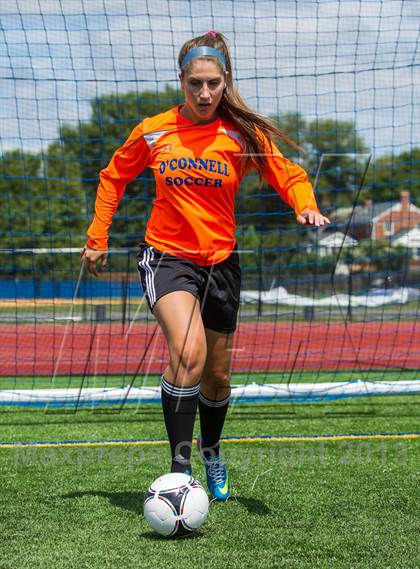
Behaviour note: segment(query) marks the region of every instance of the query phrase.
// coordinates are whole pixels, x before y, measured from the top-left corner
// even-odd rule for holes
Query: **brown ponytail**
[[[279,136],[298,151],[303,151],[300,147],[270,123],[268,119],[249,108],[242,98],[233,80],[231,60],[226,37],[218,32],[209,32],[186,42],[182,47],[179,54],[178,61],[180,67],[185,55],[192,49],[196,47],[207,46],[213,47],[222,53],[226,62],[226,69],[218,58],[212,58],[223,72],[227,71],[226,88],[218,108],[219,115],[235,125],[244,138],[244,155],[243,168],[245,169],[251,164],[255,166],[262,177],[266,170],[267,162],[266,155],[267,149],[259,132],[263,134],[271,144],[275,135]],[[184,66],[183,71],[188,70],[190,63]]]

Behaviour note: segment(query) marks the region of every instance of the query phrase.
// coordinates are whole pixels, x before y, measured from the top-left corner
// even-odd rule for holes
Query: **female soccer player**
[[[219,443],[229,403],[231,358],[239,304],[241,275],[235,241],[234,197],[248,168],[255,167],[263,177],[295,211],[298,223],[320,226],[330,221],[318,211],[312,188],[303,169],[283,157],[272,141],[273,134],[280,134],[265,118],[251,110],[242,100],[233,81],[231,60],[225,38],[222,34],[211,31],[184,44],[179,53],[180,82],[186,102],[168,111],[143,120],[133,131],[122,147],[116,151],[107,167],[101,171],[93,221],[89,228],[87,244],[82,253],[82,261],[88,271],[97,276],[97,263],[106,268],[108,232],[114,213],[127,185],[147,167],[153,170],[156,183],[156,197],[138,257],[138,267],[146,299],[166,338],[169,352],[169,362],[161,378],[163,412],[171,450],[173,472],[190,472],[191,443],[197,405],[199,410],[201,433],[199,449],[206,468],[207,481],[212,497],[225,501],[230,495],[229,480]]]

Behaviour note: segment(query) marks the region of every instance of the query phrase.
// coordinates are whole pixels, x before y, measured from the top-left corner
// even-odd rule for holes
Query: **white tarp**
[[[337,294],[322,298],[305,297],[297,295],[289,294],[284,287],[276,287],[267,291],[247,290],[241,291],[241,303],[248,303],[280,304],[297,307],[315,306],[326,307],[346,307],[350,305],[353,307],[365,307],[369,308],[387,305],[388,304],[404,304],[408,302],[409,298],[409,288],[403,288],[383,290],[379,293],[372,291],[358,295]]]
[[[360,396],[385,395],[420,394],[420,380],[402,381],[376,381],[355,380],[346,382],[300,383],[278,384],[259,384],[253,383],[233,387],[231,397],[234,402],[259,401],[283,401],[306,402],[328,400]],[[160,387],[128,387],[122,388],[85,388],[17,390],[0,390],[0,405],[43,406],[55,406],[59,407],[96,405],[101,404],[120,404],[153,403],[160,402]]]

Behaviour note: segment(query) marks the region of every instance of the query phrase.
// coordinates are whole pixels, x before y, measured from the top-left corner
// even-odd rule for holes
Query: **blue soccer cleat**
[[[230,482],[223,456],[219,453],[217,454],[211,453],[211,448],[208,452],[206,457],[201,448],[201,438],[198,436],[197,443],[197,447],[200,453],[201,458],[205,466],[208,487],[213,498],[220,501],[226,501],[230,496]]]

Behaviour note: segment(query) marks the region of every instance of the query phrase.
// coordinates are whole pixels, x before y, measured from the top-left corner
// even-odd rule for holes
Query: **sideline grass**
[[[76,568],[177,568],[226,567],[231,568],[344,569],[420,569],[418,500],[420,449],[419,440],[355,441],[237,443],[224,446],[234,487],[232,500],[225,504],[212,504],[208,521],[196,536],[182,541],[171,541],[158,538],[148,529],[142,516],[143,491],[154,478],[168,469],[168,446],[144,447],[52,448],[0,450],[0,465],[2,474],[0,552],[1,569]],[[420,397],[378,398],[373,413],[367,400],[323,405],[294,406],[266,404],[236,406],[228,416],[225,435],[393,432],[420,430]],[[87,410],[72,414],[44,414],[39,411],[18,412],[11,410],[0,412],[0,441],[138,438],[164,437],[162,415],[157,405],[141,409],[128,408],[119,414],[93,413]],[[194,452],[194,474],[204,482],[203,468]]]
[[[51,376],[0,376],[0,389],[38,389],[57,388],[120,387],[124,387],[131,384],[135,387],[156,386],[160,385],[161,374],[150,374],[146,376],[139,375],[133,380],[133,375],[100,375],[92,376],[88,375],[84,377],[80,375],[57,375],[54,380],[53,386]],[[339,370],[316,372],[315,382],[350,381],[361,379],[365,381],[409,381],[418,379],[418,370],[410,369],[396,371],[376,369],[367,371],[361,370]],[[289,382],[308,383],[314,383],[314,372],[296,371],[291,375],[290,371],[276,372],[255,372],[249,373],[235,372],[232,378],[232,384],[269,383],[278,383],[285,384]]]

